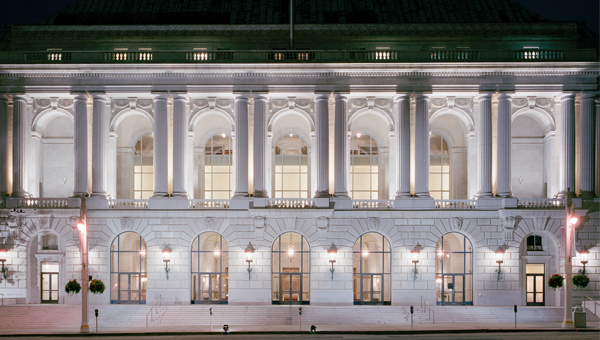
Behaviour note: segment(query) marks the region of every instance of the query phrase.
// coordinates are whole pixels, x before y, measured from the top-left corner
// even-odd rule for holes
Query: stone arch
[[[446,130],[447,129],[437,128],[433,128],[429,130],[431,133],[436,134],[444,138],[449,145],[449,148],[452,149],[456,144],[455,140],[451,133]]]
[[[273,127],[277,120],[289,114],[293,114],[302,118],[307,122],[310,128],[310,132],[315,132],[315,125],[313,120],[309,113],[303,110],[294,108],[293,110],[287,109],[282,109],[276,112],[269,118],[267,126],[267,131],[272,132]]]
[[[219,108],[209,109],[211,108],[205,108],[194,113],[189,121],[188,130],[189,132],[193,132],[195,126],[200,119],[212,115],[217,115],[222,117],[226,119],[230,124],[232,132],[235,132],[235,122],[233,118],[230,114],[223,110]]]
[[[532,117],[543,129],[545,134],[551,131],[555,131],[556,127],[553,117],[549,113],[542,109],[538,108],[534,108],[532,109],[527,107],[518,110],[512,114],[511,119],[511,123],[518,117],[522,115],[528,115]]]
[[[116,132],[120,124],[128,117],[132,115],[140,115],[148,118],[152,126],[154,126],[154,119],[152,115],[147,111],[137,108],[135,109],[125,108],[114,115],[110,122],[110,127],[109,132]]]
[[[394,131],[394,122],[388,113],[378,108],[363,108],[358,110],[351,115],[348,120],[348,131],[351,131],[352,124],[359,118],[364,115],[371,114],[375,116],[380,118],[387,126],[390,132]]]
[[[461,122],[466,131],[466,132],[473,131],[475,126],[473,120],[469,114],[465,111],[459,108],[455,107],[451,109],[446,107],[438,110],[430,116],[429,121],[430,126],[436,118],[444,115],[449,114],[454,116],[458,118]]]
[[[74,119],[73,115],[69,112],[63,109],[59,108],[53,110],[51,107],[42,111],[36,115],[32,123],[32,130],[37,132],[42,133],[44,129],[51,121],[53,119],[57,117],[69,117],[74,124]],[[70,133],[73,134],[73,132]]]

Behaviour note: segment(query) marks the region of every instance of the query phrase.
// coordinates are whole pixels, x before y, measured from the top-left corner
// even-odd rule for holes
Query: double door
[[[201,303],[227,303],[228,297],[228,276],[214,273],[201,273],[195,274],[195,272],[192,276],[193,291],[192,292],[192,303],[196,304]]]
[[[121,304],[146,304],[146,275],[138,273],[119,273],[118,288],[119,293],[117,301],[112,301]]]
[[[362,274],[358,275],[355,275],[355,281],[359,278],[359,283],[355,282],[355,285],[360,284],[360,292],[359,296],[355,296],[355,303],[360,302],[360,304],[383,304],[383,275],[379,274]]]
[[[526,304],[529,306],[545,306],[545,264],[526,264]]]
[[[58,262],[42,262],[41,267],[41,303],[51,303],[55,304],[58,303],[59,295],[59,266]]]
[[[465,303],[464,283],[465,275],[463,274],[443,274],[442,291],[442,305],[464,305]]]

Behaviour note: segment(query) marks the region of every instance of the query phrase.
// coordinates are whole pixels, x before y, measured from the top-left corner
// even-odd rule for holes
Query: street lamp
[[[567,188],[565,212],[566,212],[565,217],[566,218],[565,225],[565,263],[564,267],[565,273],[565,295],[563,328],[569,327],[573,327],[573,322],[571,313],[572,305],[572,258],[571,254],[572,250],[574,234],[576,228],[579,221],[579,219],[575,211],[575,208],[572,204],[572,195],[575,194],[570,192],[570,188]]]
[[[165,271],[167,280],[169,279],[169,275],[170,269],[168,265],[171,259],[171,249],[169,249],[168,247],[164,249],[162,253],[163,253],[163,261],[165,264]]]
[[[501,246],[500,248],[497,249],[495,253],[496,255],[496,263],[498,264],[498,268],[496,271],[498,275],[497,277],[497,281],[500,281],[501,275],[502,273],[501,269],[501,265],[503,262],[504,253],[505,253]]]
[[[249,281],[251,278],[251,274],[252,268],[250,267],[252,262],[253,262],[253,258],[255,250],[250,241],[249,243],[245,249],[245,255],[248,266],[247,270],[249,275]]]
[[[420,246],[418,243],[417,246],[414,247],[411,252],[411,256],[412,262],[414,265],[413,273],[414,275],[413,280],[416,281],[418,272],[417,265],[419,263],[420,253]]]
[[[589,251],[587,248],[583,248],[580,252],[580,256],[581,256],[580,262],[583,266],[583,269],[578,272],[584,275],[585,275],[585,267],[588,262]]]
[[[337,252],[338,250],[334,243],[332,241],[332,243],[329,249],[328,248],[329,261],[331,264],[331,270],[330,268],[331,276],[331,280],[333,280],[333,276],[334,270],[335,270],[333,266],[336,261]]]
[[[2,279],[7,279],[7,273],[8,271],[6,267],[5,268],[5,263],[7,259],[7,253],[6,249],[0,249],[0,261],[2,264],[2,278],[1,276],[0,281],[1,283]]]

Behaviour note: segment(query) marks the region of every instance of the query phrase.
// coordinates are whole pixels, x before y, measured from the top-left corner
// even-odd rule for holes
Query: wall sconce
[[[496,255],[496,263],[498,264],[498,268],[496,271],[498,275],[497,277],[497,281],[500,281],[501,276],[502,272],[501,269],[501,265],[503,262],[504,251],[502,247],[501,247],[497,249],[495,253]]]
[[[413,273],[414,275],[413,280],[416,281],[418,272],[417,265],[419,263],[420,251],[421,247],[419,243],[417,243],[417,245],[411,250],[411,254],[412,262],[414,265]]]
[[[334,243],[332,241],[332,243],[328,250],[329,260],[329,261],[331,264],[331,270],[330,268],[331,276],[331,280],[333,280],[333,274],[335,270],[334,268],[334,264],[336,261],[337,252],[338,250]]]
[[[580,274],[585,275],[585,267],[588,262],[589,251],[587,248],[583,248],[580,252],[581,259],[580,260],[581,264],[583,265],[583,269],[578,271]]]
[[[7,259],[7,251],[4,249],[0,249],[0,261],[2,264],[2,270],[1,268],[2,274],[0,278],[0,284],[4,278],[5,281],[6,280],[8,276],[8,270],[5,266],[5,263]]]
[[[169,264],[171,257],[171,248],[168,246],[166,246],[163,250],[163,261],[165,264],[165,270],[167,281],[169,278],[169,273],[170,271]]]
[[[245,249],[245,254],[247,264],[248,262],[248,267],[247,269],[249,277],[249,281],[251,278],[251,273],[252,269],[249,265],[253,262],[253,258],[255,250],[252,245],[250,241],[248,245]]]

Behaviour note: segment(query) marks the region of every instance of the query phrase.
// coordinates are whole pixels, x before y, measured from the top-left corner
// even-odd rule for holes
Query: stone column
[[[584,93],[579,96],[580,104],[580,148],[579,152],[580,164],[580,182],[580,192],[579,196],[585,198],[593,198],[595,186],[594,184],[595,176],[594,170],[595,160],[595,128],[594,100],[595,94]]]
[[[566,197],[567,189],[571,192],[575,192],[575,94],[565,94],[560,97],[561,102],[560,129],[560,140],[559,144],[560,152],[559,166],[560,172],[560,179],[559,196]]]
[[[8,157],[9,153],[8,147],[9,143],[8,135],[9,137],[8,120],[8,105],[9,97],[4,95],[0,95],[0,197],[4,197],[8,196],[8,191],[9,187],[8,180],[8,165],[9,161]]]
[[[74,190],[72,196],[75,197],[80,197],[86,195],[88,192],[88,143],[87,126],[87,100],[88,98],[86,94],[76,94],[74,98],[74,182]]]
[[[340,197],[349,198],[347,186],[347,172],[348,158],[347,135],[348,96],[340,94],[335,94],[335,133],[334,137],[335,175],[335,179],[334,183],[335,187],[335,196]]]
[[[399,95],[394,98],[395,103],[394,108],[394,113],[397,118],[397,122],[396,135],[398,155],[397,160],[398,176],[397,181],[398,185],[398,189],[394,198],[406,198],[411,196],[410,189],[410,143],[411,139],[410,132],[410,96],[406,94],[404,95]]]
[[[248,197],[248,94],[240,94],[235,97],[235,113],[236,135],[234,144],[235,148],[234,153],[237,155],[235,165],[235,187],[233,197]]]
[[[329,127],[328,106],[329,94],[318,94],[314,96],[315,106],[315,126],[316,166],[316,181],[317,185],[314,197],[317,198],[329,198]]]
[[[167,94],[163,93],[154,94],[154,132],[153,145],[154,153],[153,157],[154,177],[154,186],[153,197],[164,197],[168,195],[168,127],[167,104]]]
[[[107,197],[108,195],[106,191],[106,171],[105,167],[106,163],[106,144],[107,134],[106,111],[106,102],[108,98],[107,96],[99,94],[92,95],[93,101],[93,124],[92,147],[92,197]]]
[[[415,132],[415,196],[425,198],[431,197],[429,191],[430,161],[430,147],[429,124],[429,96],[422,94],[416,94]]]
[[[173,99],[173,191],[172,196],[179,197],[188,197],[186,189],[186,151],[187,129],[187,117],[189,98],[185,93],[172,93]]]
[[[511,98],[507,93],[502,93],[498,96],[497,137],[497,194],[501,197],[511,197],[511,144],[512,140],[511,127]]]
[[[15,95],[13,98],[13,188],[12,197],[22,198],[29,196],[27,190],[27,158],[26,160],[27,150],[28,126],[27,113],[27,103],[30,99],[30,97],[23,95]]]
[[[478,189],[476,197],[481,198],[489,198],[493,197],[492,190],[492,108],[491,103],[492,93],[485,93],[479,95],[474,99],[478,101],[478,107],[476,127],[477,139],[477,163],[478,185]]]
[[[195,159],[194,151],[195,143],[195,139],[193,131],[189,131],[188,132],[186,128],[187,133],[186,154],[186,170],[187,194],[190,199],[194,199],[198,197],[195,192],[195,188],[197,184],[197,179],[194,177],[197,177],[197,172],[194,171],[194,167],[197,163]]]
[[[266,190],[266,161],[267,157],[266,153],[267,143],[267,133],[268,97],[257,94],[254,97],[254,160],[253,164],[254,178],[254,197],[263,198],[269,197],[268,193]]]

